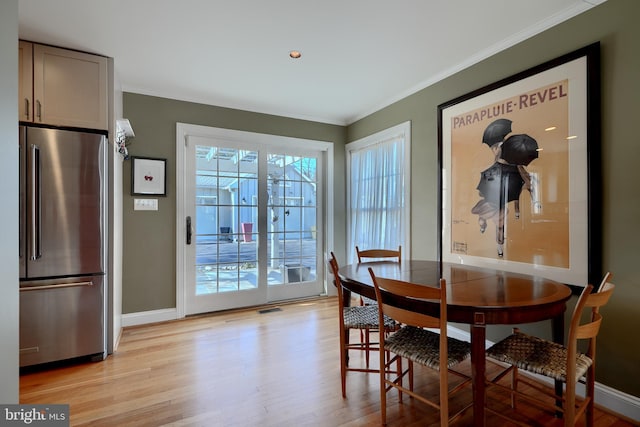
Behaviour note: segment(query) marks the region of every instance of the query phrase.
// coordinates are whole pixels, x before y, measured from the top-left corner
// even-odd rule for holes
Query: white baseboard
[[[610,411],[623,416],[636,422],[640,422],[640,398],[627,394],[597,382],[595,384],[595,399],[596,405],[605,408]],[[470,336],[469,332],[463,330],[452,326],[448,326],[448,336],[465,341],[470,341]],[[553,381],[547,377],[534,374],[530,374],[543,382],[552,383]],[[578,384],[577,393],[584,397],[584,384]],[[486,341],[486,348],[494,344],[490,341]]]
[[[152,323],[162,322],[177,319],[177,311],[174,307],[169,309],[164,309],[141,312],[124,314],[122,316],[122,327],[134,326]]]
[[[113,352],[116,352],[122,336],[122,328],[120,328],[118,332],[114,341],[113,350]]]

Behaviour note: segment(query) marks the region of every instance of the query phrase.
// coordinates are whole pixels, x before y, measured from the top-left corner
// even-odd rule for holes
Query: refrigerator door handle
[[[87,281],[83,282],[68,283],[60,284],[47,285],[39,286],[35,286],[21,287],[20,292],[34,291],[41,290],[52,289],[69,288],[73,287],[92,286],[95,284],[91,281]]]
[[[31,224],[32,228],[31,239],[31,260],[35,261],[42,256],[41,251],[41,184],[40,180],[41,176],[40,165],[40,151],[38,146],[34,144],[31,147],[31,204]]]
[[[26,202],[23,197],[26,187],[24,166],[25,150],[24,146],[25,142],[25,129],[20,125],[19,144],[19,191],[20,195],[19,214],[19,250],[20,272],[20,276],[21,278],[26,275],[24,271],[26,263],[26,255],[25,248],[26,244],[25,237],[25,228],[26,226],[24,216],[26,215],[25,210]]]

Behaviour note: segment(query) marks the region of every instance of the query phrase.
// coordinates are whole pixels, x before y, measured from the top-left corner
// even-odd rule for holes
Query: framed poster
[[[166,196],[166,159],[161,159],[142,157],[132,157],[132,169],[131,173],[132,179],[132,195],[149,195]]]
[[[582,286],[600,281],[601,260],[599,163],[600,155],[599,43],[596,43],[438,106],[440,179],[440,255],[442,261],[489,267],[541,276],[568,284]]]

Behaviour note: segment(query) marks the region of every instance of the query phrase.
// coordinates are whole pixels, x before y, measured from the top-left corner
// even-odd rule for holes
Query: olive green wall
[[[603,243],[602,271],[612,271],[617,288],[611,301],[603,310],[604,320],[598,342],[598,358],[597,381],[631,395],[640,396],[640,342],[634,334],[640,329],[640,248],[640,191],[636,185],[640,180],[640,138],[638,133],[640,92],[640,2],[636,0],[609,0],[603,4],[416,93],[349,126],[346,140],[353,141],[407,120],[412,121],[412,246],[412,258],[436,258],[437,232],[437,106],[459,96],[597,41],[601,41],[602,101],[602,205],[603,227],[593,232],[602,233]],[[489,328],[487,337],[494,340],[505,333],[507,328]],[[527,326],[536,330],[547,330],[546,325]]]
[[[123,313],[134,313],[176,307],[176,183],[175,179],[176,129],[177,122],[332,142],[336,144],[335,153],[335,229],[335,242],[337,247],[344,247],[345,224],[343,215],[344,209],[344,144],[346,131],[344,127],[212,106],[128,93],[123,93],[123,114],[130,122],[136,135],[128,147],[130,156],[167,158],[167,197],[158,197],[158,211],[134,211],[131,193],[131,163],[127,160],[123,166],[123,287],[122,291]]]

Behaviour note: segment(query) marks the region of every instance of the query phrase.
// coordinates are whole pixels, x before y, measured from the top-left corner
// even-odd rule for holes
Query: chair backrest
[[[384,249],[374,249],[360,250],[358,246],[356,246],[356,252],[358,259],[358,263],[363,262],[363,259],[368,259],[391,258],[396,258],[397,262],[401,262],[402,254],[402,249],[399,245],[398,250]]]
[[[602,319],[602,315],[599,313],[600,307],[606,305],[610,298],[615,288],[614,284],[607,281],[609,275],[607,275],[599,287],[601,289],[597,292],[593,292],[593,286],[589,285],[583,290],[575,307],[571,320],[568,343],[573,340],[582,339],[591,339],[596,337],[599,331]],[[582,323],[584,309],[591,309],[589,320],[584,323]]]
[[[423,328],[438,328],[440,333],[440,348],[441,354],[447,354],[447,316],[446,293],[446,279],[440,278],[439,287],[425,285],[375,276],[373,269],[368,268],[374,284],[381,323],[384,314],[401,324]],[[439,318],[401,307],[395,302],[399,298],[408,298],[434,300],[439,302]],[[440,371],[447,370],[447,357],[440,357]]]
[[[595,292],[600,292],[603,288],[605,285],[611,278],[613,274],[610,272],[606,272],[600,284],[595,288]]]

